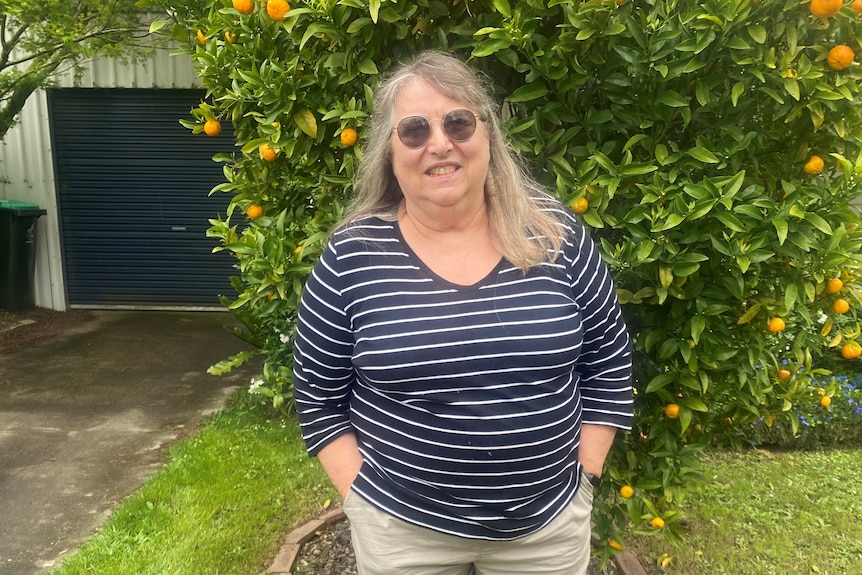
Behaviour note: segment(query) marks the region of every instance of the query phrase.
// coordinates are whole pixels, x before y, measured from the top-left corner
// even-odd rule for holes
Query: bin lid
[[[39,216],[47,214],[47,211],[39,208],[37,204],[14,200],[0,199],[0,212],[10,212],[18,216]]]

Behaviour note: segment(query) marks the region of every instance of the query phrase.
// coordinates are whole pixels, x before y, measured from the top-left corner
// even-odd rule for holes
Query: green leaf
[[[692,410],[705,413],[709,412],[708,406],[701,400],[695,397],[684,397],[679,399],[679,404]],[[698,389],[700,386],[698,383]]]
[[[672,107],[684,107],[688,106],[688,101],[675,91],[669,90],[660,94],[656,101],[665,105]]]
[[[718,163],[719,159],[709,150],[700,146],[697,146],[689,150],[689,154],[696,159],[704,163]]]
[[[314,115],[309,109],[303,109],[298,111],[294,114],[293,118],[300,130],[312,138],[317,138],[317,123]]]
[[[511,8],[509,2],[506,0],[493,0],[493,4],[496,10],[502,14],[506,18],[511,18]]]
[[[736,232],[743,233],[747,232],[748,230],[742,222],[732,214],[728,212],[718,212],[714,217],[731,230]]]
[[[478,58],[486,57],[508,48],[512,45],[509,40],[499,39],[490,39],[481,42],[472,52],[471,57]]]
[[[698,81],[696,85],[696,98],[698,102],[701,106],[705,106],[709,103],[710,99],[710,90],[708,84],[704,81]]]
[[[779,245],[783,245],[787,238],[788,234],[789,228],[788,224],[786,220],[782,218],[773,218],[772,221],[773,227],[775,227],[778,237]]]
[[[542,97],[548,94],[549,91],[546,85],[542,82],[533,82],[517,89],[505,100],[513,103],[517,103],[531,101]]]
[[[761,44],[765,43],[767,38],[767,34],[766,29],[762,26],[755,24],[747,26],[747,30],[750,36],[756,43]]]
[[[739,99],[745,89],[744,83],[740,81],[735,83],[732,88],[731,93],[731,101],[733,106],[736,107]]]
[[[647,394],[655,392],[662,389],[675,380],[674,374],[666,372],[658,375],[651,380],[647,386],[645,392]]]
[[[371,59],[366,59],[359,63],[358,68],[361,73],[368,75],[378,75],[379,73],[378,69],[375,63]]]
[[[375,25],[378,21],[379,13],[382,1],[383,0],[369,0],[369,8],[370,16]]]
[[[812,224],[819,230],[825,234],[830,235],[832,234],[832,229],[828,222],[823,218],[817,214],[812,212],[805,213],[805,220]]]
[[[785,288],[785,293],[784,302],[785,310],[789,312],[792,310],[796,303],[798,296],[798,285],[790,283]]]

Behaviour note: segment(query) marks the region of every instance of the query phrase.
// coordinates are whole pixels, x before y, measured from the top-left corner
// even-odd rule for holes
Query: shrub
[[[266,359],[261,387],[279,404],[289,397],[291,332],[301,285],[348,197],[376,82],[393,64],[424,47],[458,53],[488,75],[504,108],[509,139],[542,183],[582,213],[612,270],[636,346],[636,418],[634,430],[617,443],[608,460],[606,485],[596,504],[596,526],[603,541],[619,540],[627,525],[676,540],[683,530],[676,510],[690,484],[699,478],[697,453],[707,445],[749,443],[758,421],[798,431],[800,409],[809,404],[832,359],[858,338],[860,222],[850,203],[857,195],[860,169],[859,63],[834,71],[827,59],[832,46],[840,44],[859,50],[860,20],[847,3],[834,17],[816,18],[800,0],[561,0],[546,3],[535,0],[311,0],[296,3],[280,23],[269,18],[261,3],[247,16],[235,11],[227,0],[204,0],[188,7],[178,0],[152,0],[169,11],[172,35],[194,59],[208,96],[186,124],[197,133],[211,116],[233,122],[239,151],[216,158],[224,164],[225,182],[213,191],[233,196],[227,215],[213,221],[210,235],[237,257],[236,298],[227,305],[245,318]],[[263,215],[251,221],[242,214],[250,204],[263,206]],[[266,143],[279,154],[273,161],[263,160],[257,150]],[[847,313],[837,314],[831,306],[839,296],[851,304]],[[634,487],[632,498],[616,495],[623,484]],[[826,288],[835,277],[842,281],[838,293]],[[785,366],[793,377],[777,377]]]

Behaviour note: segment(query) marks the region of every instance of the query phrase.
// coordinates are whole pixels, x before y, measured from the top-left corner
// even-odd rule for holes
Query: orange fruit
[[[347,128],[342,131],[340,135],[340,139],[343,145],[350,147],[356,144],[358,140],[358,135],[355,129],[351,128]]]
[[[254,4],[252,0],[232,0],[232,4],[234,9],[241,14],[246,15],[251,14],[254,10]]]
[[[782,331],[787,327],[783,319],[777,317],[769,320],[768,325],[768,330],[773,333],[777,333]]]
[[[264,212],[263,208],[257,204],[251,204],[246,210],[246,215],[252,219],[256,219],[262,216]]]
[[[615,540],[613,539],[609,539],[608,543],[609,547],[610,547],[616,550],[621,551],[623,548],[621,544]]]
[[[589,202],[584,196],[575,200],[570,206],[573,211],[577,214],[583,214],[588,210],[589,206]]]
[[[862,355],[862,347],[856,341],[851,341],[842,346],[841,351],[841,355],[846,359],[855,359]]]
[[[221,132],[221,125],[219,121],[215,119],[208,119],[204,125],[204,132],[209,136],[218,136]]]
[[[231,35],[229,31],[225,30],[224,35],[225,39],[228,43],[233,44],[236,42],[236,38],[235,38]]]
[[[812,0],[809,7],[811,14],[818,18],[826,19],[836,15],[840,10],[844,0]]]
[[[266,7],[266,11],[270,18],[276,21],[283,21],[286,15],[291,9],[287,1],[285,0],[267,0]]]
[[[678,404],[670,403],[665,408],[665,415],[670,419],[677,419],[679,416],[680,408]]]
[[[660,517],[654,517],[651,522],[652,527],[656,529],[660,529],[664,527],[665,525],[665,521]]]
[[[854,13],[858,15],[862,16],[862,0],[853,0],[855,1],[851,4],[851,8]]]
[[[299,245],[294,251],[295,254],[300,254],[303,252],[304,248],[304,246],[303,245]]]
[[[853,51],[849,46],[841,44],[833,47],[829,52],[827,58],[827,62],[830,68],[840,71],[849,67],[852,63],[854,61],[855,55]]]
[[[838,278],[832,278],[826,282],[826,291],[831,294],[838,293],[843,287],[843,281]],[[858,1],[862,2],[862,0]]]
[[[196,35],[198,40],[201,44],[206,44],[207,39],[205,35],[202,30],[198,30]]]
[[[803,171],[807,174],[812,175],[816,175],[822,172],[824,166],[824,162],[821,157],[816,155],[812,155],[808,161],[803,167]]]
[[[632,497],[634,493],[634,490],[632,486],[628,485],[623,485],[620,489],[620,494],[623,498],[627,499]]]
[[[832,401],[830,397],[825,395],[820,398],[820,405],[827,408],[830,406]]]
[[[848,312],[850,308],[849,302],[843,298],[839,298],[832,304],[832,308],[835,313],[839,314],[843,314]]]
[[[790,371],[785,369],[781,369],[780,371],[779,369],[777,376],[780,381],[786,381],[791,377],[791,373]]]
[[[278,152],[269,145],[265,143],[259,147],[259,151],[262,158],[267,161],[270,162],[274,161],[278,156]]]

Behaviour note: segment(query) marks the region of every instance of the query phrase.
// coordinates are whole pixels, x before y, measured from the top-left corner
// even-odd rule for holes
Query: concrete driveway
[[[166,447],[191,434],[207,415],[223,407],[226,399],[260,369],[257,364],[218,378],[205,373],[210,365],[248,347],[225,328],[238,325],[228,312],[97,311],[91,321],[63,335],[0,358],[0,575],[36,575],[48,571],[95,533],[119,502],[139,488],[166,461]]]

